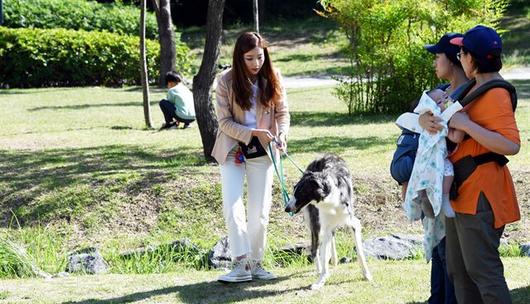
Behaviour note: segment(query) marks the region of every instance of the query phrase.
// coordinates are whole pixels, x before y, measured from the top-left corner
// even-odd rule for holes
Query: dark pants
[[[179,122],[181,122],[187,125],[194,121],[194,119],[184,119],[180,117],[176,114],[176,108],[174,104],[169,101],[165,99],[162,99],[159,103],[159,105],[163,113],[165,120],[166,124],[169,125],[173,120],[174,119]]]
[[[447,271],[446,258],[446,242],[444,237],[437,246],[433,248],[432,258],[431,262],[432,266],[431,271],[431,295],[427,302],[430,304],[455,304],[457,303],[454,291],[454,287],[453,284],[449,278]]]
[[[478,200],[477,213],[472,215],[457,213],[455,218],[447,219],[446,228],[447,263],[449,275],[453,282],[458,303],[463,304],[474,303],[512,303],[504,275],[503,265],[498,250],[500,240],[504,227],[495,229],[493,212],[485,195],[481,193]]]

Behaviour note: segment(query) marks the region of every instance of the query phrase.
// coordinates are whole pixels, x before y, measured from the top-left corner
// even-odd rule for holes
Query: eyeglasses
[[[456,58],[459,60],[461,60],[461,52],[459,52],[456,54]]]

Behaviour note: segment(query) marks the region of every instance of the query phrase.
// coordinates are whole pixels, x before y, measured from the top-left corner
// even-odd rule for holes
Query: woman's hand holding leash
[[[287,147],[286,135],[284,133],[280,133],[273,141],[275,142],[277,147],[280,151],[285,152]]]
[[[274,137],[272,133],[269,130],[265,129],[253,129],[251,135],[254,136],[258,137],[259,140],[263,143],[267,144],[273,141]]]

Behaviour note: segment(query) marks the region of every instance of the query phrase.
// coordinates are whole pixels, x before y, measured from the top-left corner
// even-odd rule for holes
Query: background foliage
[[[12,87],[80,86],[87,85],[106,85],[111,86],[140,83],[138,70],[139,54],[139,38],[130,36],[104,32],[91,32],[60,29],[12,29],[0,27],[0,85]],[[147,41],[149,76],[154,81],[158,72],[159,58],[159,44],[151,40]],[[190,68],[189,49],[184,43],[177,43],[177,65],[186,73]]]
[[[432,70],[432,58],[423,48],[424,44],[435,43],[445,32],[464,32],[475,25],[480,24],[496,27],[507,5],[507,1],[479,0],[471,0],[457,1],[453,0],[435,1],[394,0],[390,1],[368,0],[320,0],[323,10],[320,14],[337,21],[349,39],[348,55],[351,65],[348,73],[337,90],[338,97],[347,104],[349,113],[359,112],[390,113],[405,111],[413,100],[421,95],[422,90],[432,87],[437,81]]]
[[[4,16],[4,26],[15,28],[61,28],[91,31],[96,30],[113,32],[121,34],[135,35],[139,35],[139,21],[140,11],[137,7],[130,5],[125,5],[120,2],[112,4],[101,4],[94,1],[78,0],[3,0]],[[153,39],[158,36],[157,23],[154,14],[150,13],[146,15],[146,37]]]

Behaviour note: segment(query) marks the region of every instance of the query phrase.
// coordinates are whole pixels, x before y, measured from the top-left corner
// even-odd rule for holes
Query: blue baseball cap
[[[473,55],[483,59],[492,59],[499,56],[502,51],[502,41],[499,35],[494,29],[481,25],[477,25],[465,33],[463,37],[452,38],[449,43],[462,47],[462,46],[469,50]]]
[[[433,54],[444,53],[448,58],[452,62],[458,65],[461,65],[457,57],[457,53],[461,50],[459,47],[450,43],[450,40],[454,38],[463,37],[463,35],[459,33],[445,33],[439,40],[436,44],[431,44],[423,46],[427,51]]]

